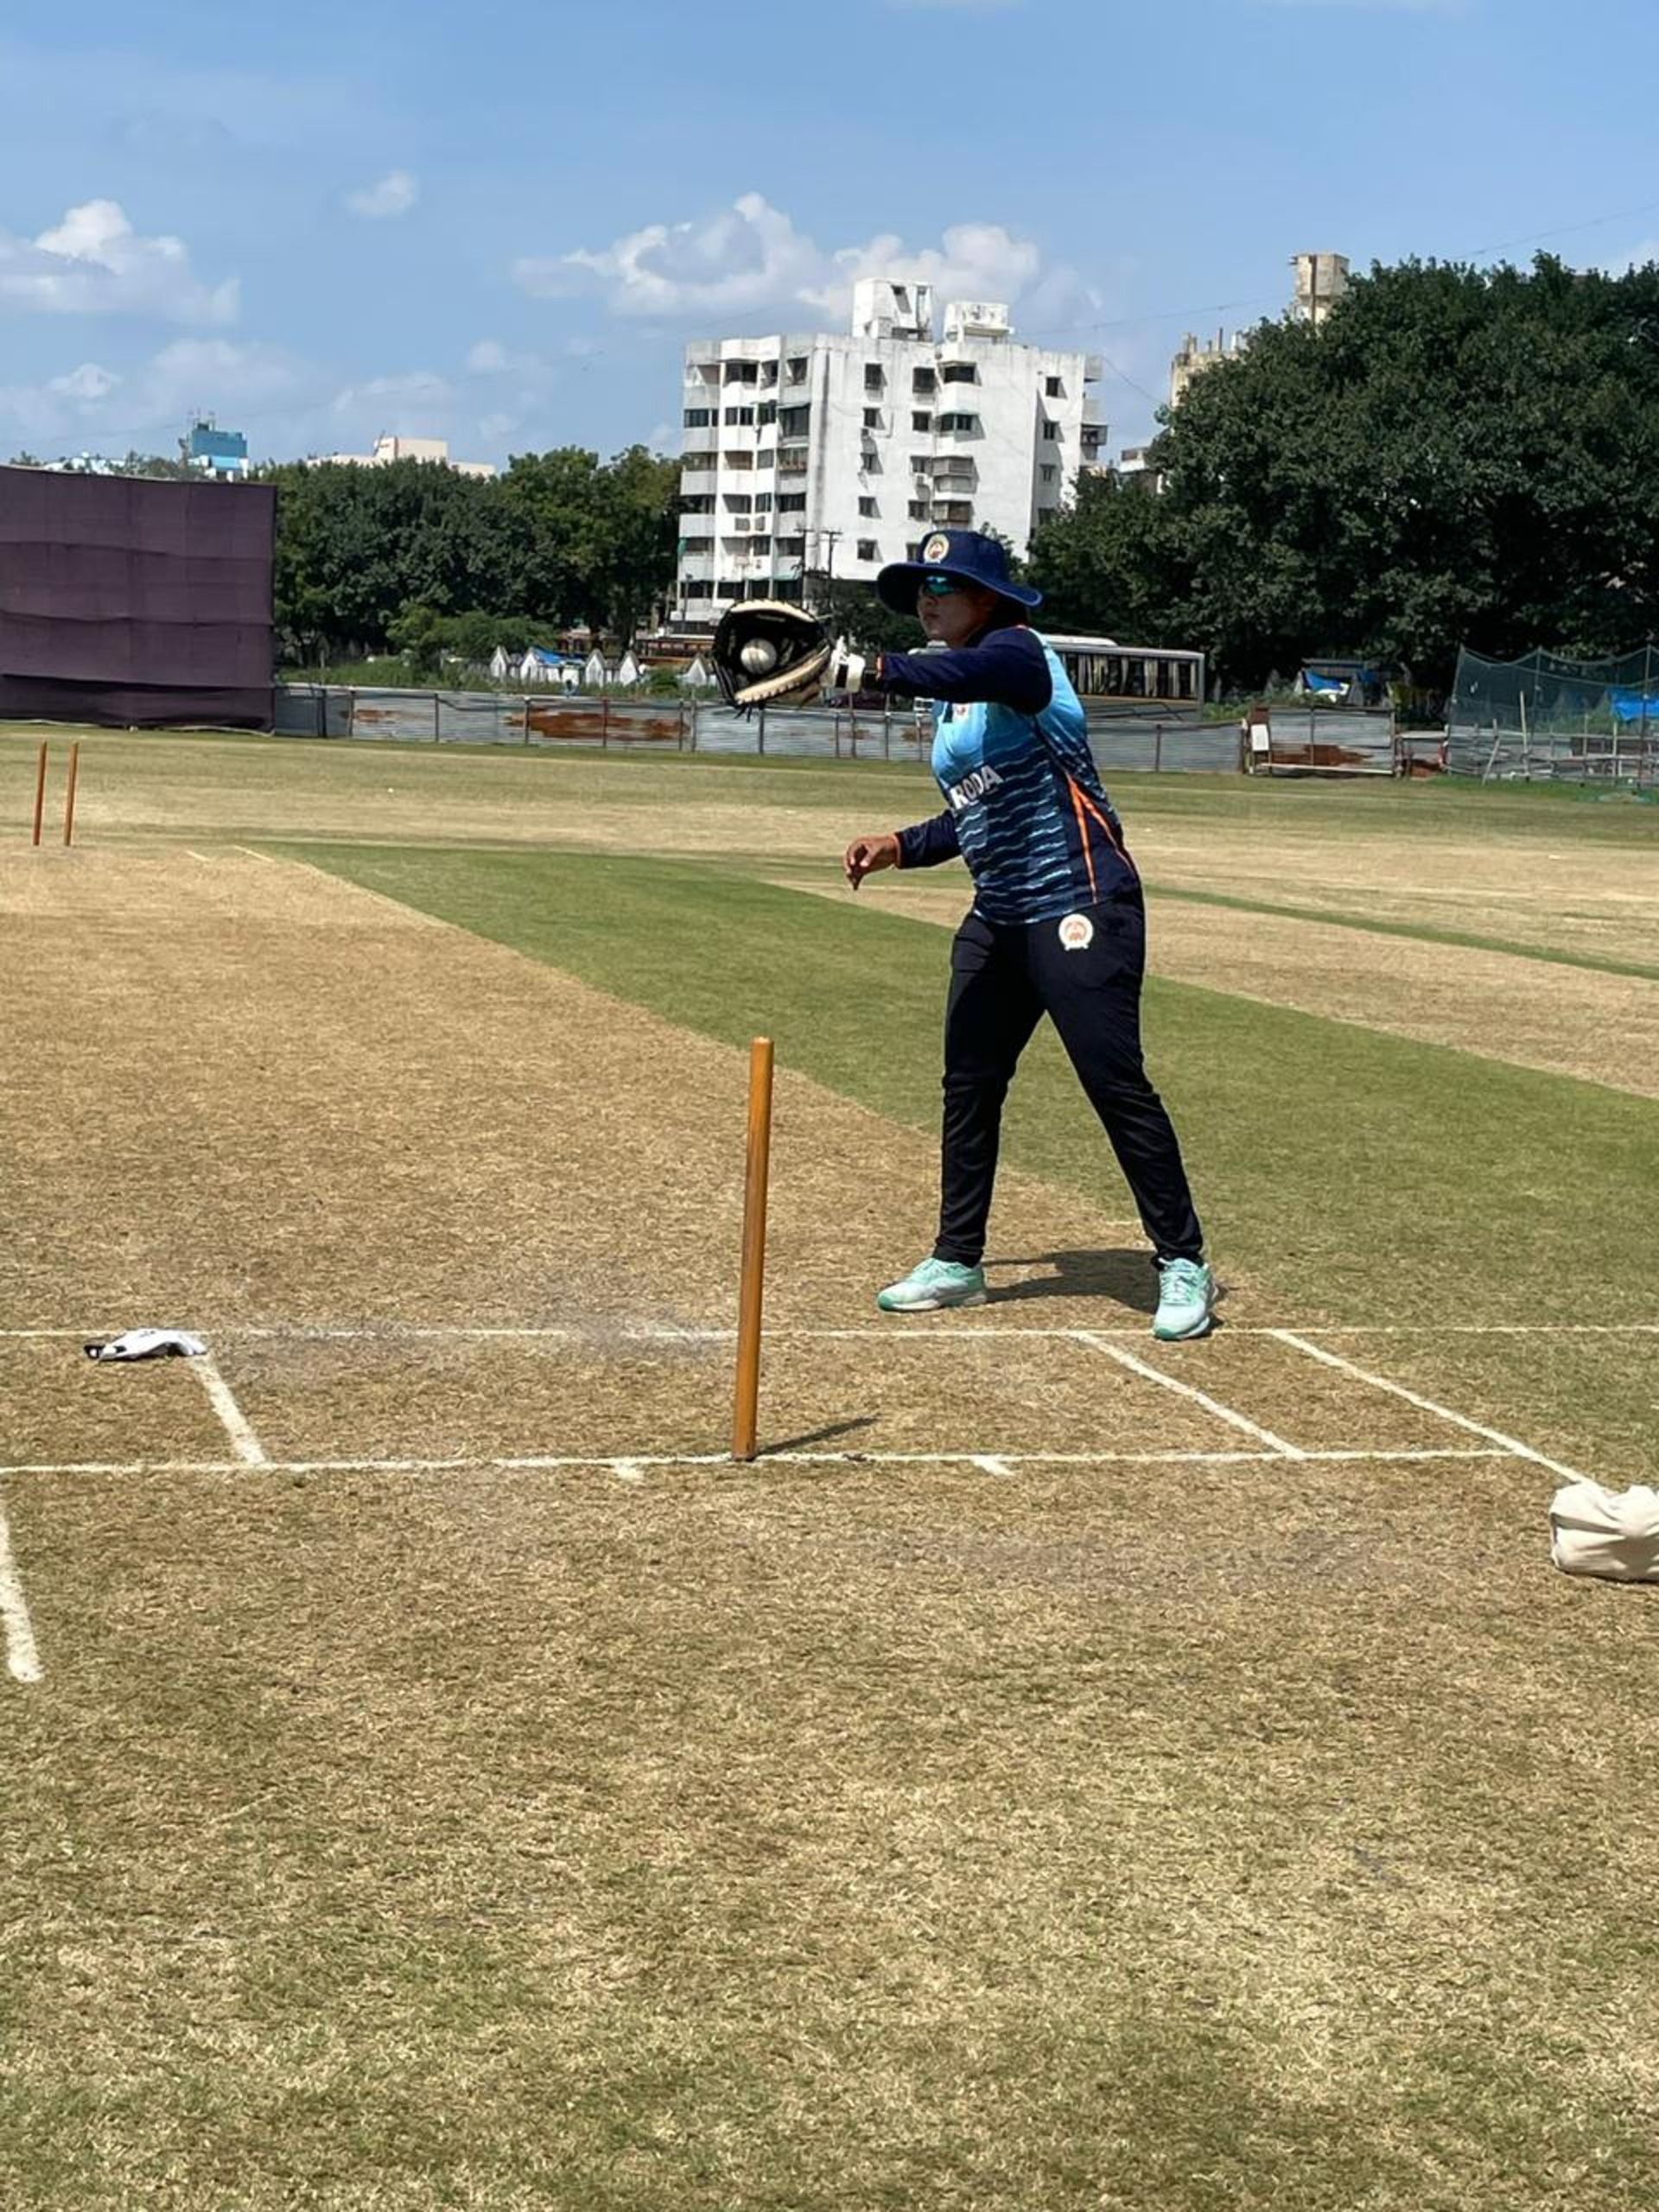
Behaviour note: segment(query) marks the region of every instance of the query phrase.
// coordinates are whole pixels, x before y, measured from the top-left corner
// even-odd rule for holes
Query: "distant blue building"
[[[245,477],[249,474],[247,442],[245,434],[220,429],[209,418],[194,422],[181,446],[182,457],[189,466],[213,476]]]

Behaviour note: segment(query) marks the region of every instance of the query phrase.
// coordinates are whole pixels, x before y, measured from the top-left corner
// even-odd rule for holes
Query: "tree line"
[[[444,650],[481,659],[499,643],[516,651],[566,628],[585,627],[626,643],[651,622],[671,588],[678,545],[679,464],[635,445],[607,462],[578,447],[514,457],[499,479],[472,478],[440,465],[408,461],[378,466],[283,464],[260,472],[279,492],[275,592],[276,624],[284,654],[302,664],[324,663],[392,647],[429,666]]]
[[[1459,645],[1508,658],[1541,645],[1587,658],[1639,647],[1659,622],[1659,266],[1610,276],[1540,256],[1528,270],[1411,261],[1357,277],[1322,324],[1264,322],[1244,353],[1207,369],[1162,421],[1141,475],[1090,474],[1033,542],[1025,571],[1046,594],[1044,622],[1140,644],[1202,647],[1225,688],[1248,690],[1321,654],[1369,657],[1431,690],[1448,684]],[[392,648],[431,668],[447,651],[473,660],[581,626],[623,644],[655,622],[671,594],[679,536],[679,464],[636,444],[607,461],[577,446],[515,457],[499,479],[474,479],[435,464],[270,466],[260,475],[279,489],[275,613],[284,658],[312,664]],[[807,600],[868,648],[912,641],[915,626],[884,611],[868,587],[809,576]],[[130,456],[137,473],[184,474],[181,464]]]
[[[1028,573],[1048,595],[1043,618],[1059,628],[1104,629],[1126,641],[1201,646],[1229,690],[1249,689],[1321,653],[1370,657],[1431,690],[1448,685],[1460,643],[1494,658],[1516,658],[1540,645],[1587,658],[1640,647],[1659,620],[1659,266],[1611,276],[1539,256],[1529,271],[1410,261],[1357,278],[1322,325],[1264,323],[1243,353],[1206,370],[1163,420],[1141,477],[1084,477],[1073,503],[1033,541]]]

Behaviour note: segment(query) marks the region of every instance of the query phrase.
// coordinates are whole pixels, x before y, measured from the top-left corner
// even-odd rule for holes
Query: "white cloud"
[[[144,410],[143,422],[175,426],[188,412],[205,408],[233,425],[276,409],[316,403],[322,391],[319,371],[282,348],[261,342],[241,344],[217,340],[180,340],[162,349],[132,382],[135,402]]]
[[[463,366],[466,373],[474,376],[512,375],[536,382],[545,380],[551,372],[549,363],[534,353],[512,351],[492,338],[478,340],[464,357]]]
[[[332,402],[332,415],[365,436],[385,435],[439,436],[448,435],[455,409],[455,392],[448,380],[435,372],[420,370],[373,378],[340,390]]]
[[[912,250],[893,232],[856,245],[824,249],[759,194],[749,193],[711,218],[646,226],[599,250],[580,249],[554,257],[520,259],[512,271],[518,284],[536,296],[557,297],[597,289],[613,312],[673,319],[749,315],[763,308],[803,307],[821,316],[844,316],[856,278],[874,275],[932,283],[941,304],[953,296],[1020,302],[1046,314],[1100,303],[1072,270],[1045,266],[1039,246],[995,224],[963,223],[945,230],[939,245]]]
[[[353,213],[366,219],[381,219],[402,216],[415,206],[419,195],[418,181],[412,174],[404,169],[394,169],[368,186],[346,194],[346,205]]]
[[[121,380],[118,375],[94,363],[83,363],[71,372],[49,379],[46,388],[48,392],[72,401],[95,404],[107,396]]]
[[[0,302],[42,312],[146,315],[187,323],[228,323],[236,318],[238,302],[236,280],[209,288],[194,275],[185,243],[171,235],[144,238],[136,232],[120,204],[99,199],[68,208],[60,223],[29,241],[0,229]]]

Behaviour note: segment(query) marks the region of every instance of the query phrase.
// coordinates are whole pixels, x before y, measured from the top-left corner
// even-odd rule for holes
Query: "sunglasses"
[[[963,587],[957,579],[945,575],[930,574],[922,578],[918,586],[918,594],[938,598],[958,594]]]

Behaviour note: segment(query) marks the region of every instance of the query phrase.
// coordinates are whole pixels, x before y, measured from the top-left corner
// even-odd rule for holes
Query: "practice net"
[[[1497,661],[1462,650],[1447,713],[1447,766],[1452,772],[1491,779],[1554,780],[1644,785],[1659,783],[1659,652],[1651,646],[1605,660],[1576,661],[1541,650],[1516,661]]]

